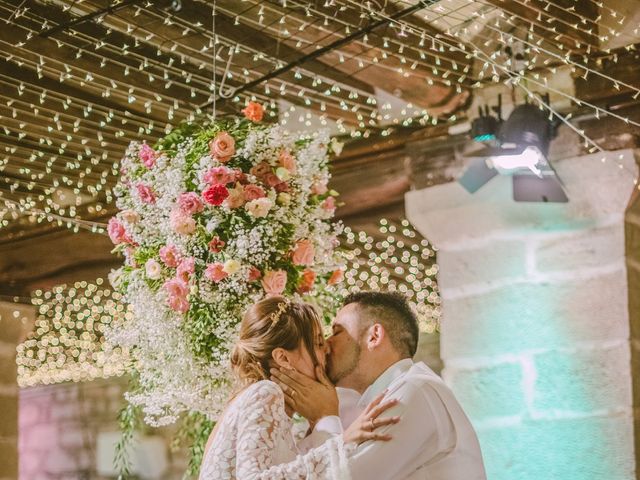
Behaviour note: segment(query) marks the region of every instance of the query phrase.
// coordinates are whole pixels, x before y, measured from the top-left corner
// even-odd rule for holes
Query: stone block
[[[633,427],[630,418],[618,417],[594,417],[548,421],[531,421],[518,425],[477,431],[479,438],[487,470],[487,477],[492,480],[627,480],[634,479]]]
[[[520,363],[504,363],[494,366],[480,369],[466,370],[451,368],[447,368],[445,374],[446,382],[452,389],[463,408],[472,421],[479,421],[494,417],[501,417],[518,415],[526,411],[525,398],[523,388],[523,373]]]
[[[588,280],[535,284],[514,284],[483,294],[454,299],[446,299],[443,303],[443,315],[441,323],[441,352],[446,368],[448,359],[463,357],[489,357],[505,353],[518,353],[534,349],[548,349],[573,346],[580,342],[598,342],[627,339],[629,331],[626,295],[626,275],[622,272],[602,276]]]
[[[606,411],[612,409],[632,409],[632,400],[629,344],[625,342],[622,346],[610,348],[596,348],[571,352],[549,352],[534,356],[536,375],[533,407],[537,413],[568,414],[582,414],[597,411]]]
[[[57,475],[77,473],[83,467],[77,463],[76,456],[59,448],[53,448],[48,452],[44,466],[44,470],[53,476]]]
[[[490,285],[494,282],[523,277],[527,274],[526,257],[526,247],[524,241],[512,240],[514,241],[497,241],[485,247],[451,251],[443,250],[439,251],[437,259],[439,267],[438,276],[438,284],[441,290],[446,292],[446,288],[458,288],[465,285]]]
[[[91,432],[82,430],[83,426],[81,425],[61,425],[59,433],[59,445],[68,450],[79,450],[85,447],[89,447],[92,439]]]
[[[558,236],[541,240],[536,244],[535,253],[535,264],[537,272],[576,271],[581,269],[618,264],[622,265],[625,257],[624,232],[621,224],[610,227],[585,230],[574,234]]]

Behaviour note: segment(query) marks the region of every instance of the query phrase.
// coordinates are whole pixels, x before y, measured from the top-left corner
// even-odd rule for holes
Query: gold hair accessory
[[[271,326],[273,326],[277,323],[280,318],[281,315],[286,309],[290,303],[289,299],[285,299],[285,301],[278,304],[278,310],[270,315],[271,322]]]

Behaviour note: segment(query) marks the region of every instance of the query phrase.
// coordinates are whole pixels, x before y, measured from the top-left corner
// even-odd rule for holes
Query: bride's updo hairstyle
[[[240,324],[239,338],[232,351],[230,360],[232,369],[236,380],[236,392],[252,383],[269,378],[269,370],[272,364],[272,352],[277,348],[292,351],[303,345],[309,353],[314,364],[318,365],[318,360],[315,354],[314,343],[319,327],[319,320],[317,312],[311,305],[299,302],[293,302],[281,296],[272,296],[254,304],[247,310]]]

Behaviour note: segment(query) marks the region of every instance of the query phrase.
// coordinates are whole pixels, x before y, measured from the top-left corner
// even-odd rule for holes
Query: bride
[[[298,451],[292,432],[292,411],[286,407],[282,390],[269,379],[269,369],[274,366],[295,370],[323,382],[330,393],[325,412],[319,412],[318,418],[325,415],[338,415],[338,402],[334,387],[324,374],[325,347],[319,319],[313,307],[306,303],[294,302],[277,296],[265,299],[251,306],[241,322],[239,339],[231,355],[231,364],[236,381],[236,387],[231,399],[210,436],[201,467],[200,480],[236,479],[241,480],[315,479],[340,480],[350,477],[346,460],[350,447],[368,440],[387,441],[390,437],[377,433],[375,429],[398,421],[397,417],[376,419],[381,413],[396,403],[392,401],[382,403],[383,394],[376,398],[342,435],[334,436],[318,447],[303,454]]]

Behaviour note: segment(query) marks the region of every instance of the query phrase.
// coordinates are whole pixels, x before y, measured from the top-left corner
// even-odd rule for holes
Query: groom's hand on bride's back
[[[278,384],[284,393],[286,405],[303,416],[313,425],[321,418],[332,415],[338,415],[338,398],[335,387],[327,377],[323,369],[317,365],[316,372],[317,380],[309,377],[293,369],[271,369],[271,379]]]

